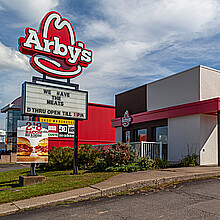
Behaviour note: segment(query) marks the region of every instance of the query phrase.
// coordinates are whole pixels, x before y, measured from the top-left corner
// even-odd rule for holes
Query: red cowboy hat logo
[[[26,37],[19,37],[19,49],[21,53],[32,56],[30,60],[31,66],[37,71],[43,74],[46,74],[52,77],[61,78],[73,78],[80,75],[85,67],[87,67],[92,61],[92,51],[85,48],[85,44],[80,41],[76,41],[76,37],[75,32],[71,24],[68,20],[63,18],[59,13],[53,11],[46,14],[41,23],[39,33],[34,29],[30,28],[26,28]]]
[[[130,115],[128,110],[126,110],[124,114],[124,117],[122,117],[122,126],[124,127],[128,127],[131,123],[132,121],[132,117]]]

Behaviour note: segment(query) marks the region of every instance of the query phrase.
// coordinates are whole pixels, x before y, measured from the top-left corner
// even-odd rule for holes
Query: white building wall
[[[202,115],[200,117],[200,143],[201,147],[200,156],[200,165],[217,165],[218,163],[218,154],[217,156],[218,149],[217,130],[217,118],[216,116]]]
[[[122,142],[122,127],[115,127],[115,142],[117,143],[118,142]]]
[[[200,71],[200,100],[204,100],[213,98],[218,97],[220,97],[220,71],[212,69],[207,67],[201,66]]]
[[[168,119],[168,160],[172,162],[176,162],[182,159],[185,155],[195,153],[199,155],[200,149],[200,115],[192,115],[188,116],[178,117]]]
[[[200,156],[200,165],[217,165],[218,161],[218,157],[217,152],[218,152],[217,139],[217,117],[208,115],[192,115],[190,116],[177,117],[168,119],[168,160],[172,162],[176,162],[182,159],[186,155],[195,153]]]
[[[199,101],[200,97],[200,90],[199,92],[200,86],[200,76],[199,78],[200,72],[200,68],[199,66],[192,69],[182,72],[160,80],[156,81],[147,85],[147,107],[148,111],[149,111],[166,107],[178,105],[192,102]]]

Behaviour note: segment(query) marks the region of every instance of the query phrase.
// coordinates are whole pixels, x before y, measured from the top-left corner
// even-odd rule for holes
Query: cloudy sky
[[[71,22],[75,30],[78,40],[85,42],[87,48],[94,52],[93,63],[77,78],[70,80],[80,84],[81,89],[89,91],[89,101],[99,103],[114,104],[114,95],[118,93],[198,65],[205,65],[213,68],[220,69],[220,0],[184,0],[180,1],[170,0],[85,0],[81,1],[73,0],[0,0],[0,90],[0,107],[2,107],[20,95],[22,82],[31,81],[32,75],[41,76],[29,66],[29,58],[18,51],[18,38],[24,35],[25,27],[31,27],[38,30],[39,24],[46,13],[54,9]],[[0,128],[4,127],[4,122],[0,119]]]

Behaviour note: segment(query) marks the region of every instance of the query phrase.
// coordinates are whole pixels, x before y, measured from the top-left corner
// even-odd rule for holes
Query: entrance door
[[[156,135],[155,140],[158,142],[162,142],[162,158],[165,160],[167,160],[168,153],[167,149],[168,145],[168,126],[162,126],[160,127],[156,127],[155,130],[155,137]]]

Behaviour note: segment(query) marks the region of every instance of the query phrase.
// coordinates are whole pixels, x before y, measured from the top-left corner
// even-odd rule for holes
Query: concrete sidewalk
[[[195,179],[204,178],[215,176],[220,176],[220,167],[202,167],[199,166],[195,167],[171,168],[170,169],[156,170],[141,171],[132,173],[126,173],[120,174],[109,179],[103,182],[93,185],[89,187],[63,192],[49,195],[41,196],[23,200],[2,204],[0,206],[0,214],[7,214],[26,209],[65,201],[74,201],[85,200],[90,198],[103,196],[125,191],[127,191],[149,186],[154,186],[167,183],[179,181]]]

